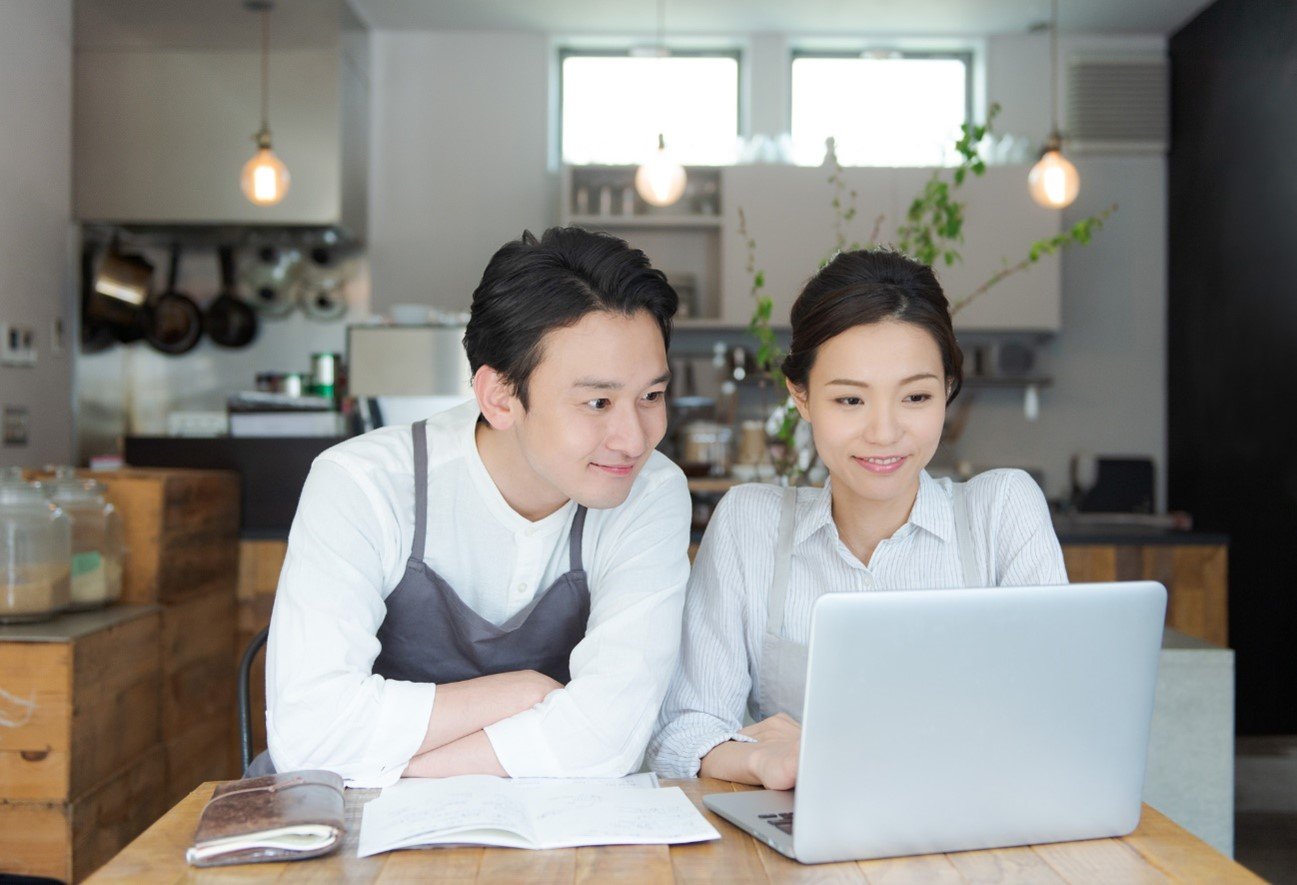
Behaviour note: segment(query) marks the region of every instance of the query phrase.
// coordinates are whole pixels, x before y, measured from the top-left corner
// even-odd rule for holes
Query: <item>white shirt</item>
[[[702,756],[719,744],[734,737],[741,725],[746,704],[755,709],[780,507],[783,488],[754,484],[733,488],[718,505],[699,550],[687,592],[680,663],[667,694],[648,756],[651,767],[664,777],[696,776]],[[963,587],[949,479],[935,480],[924,471],[908,522],[877,546],[867,567],[842,542],[832,518],[830,488],[799,488],[793,554],[789,572],[783,638],[808,643],[813,603],[826,592]],[[1028,473],[1000,468],[976,476],[965,485],[975,559],[984,587],[1067,583],[1062,554],[1043,495]]]
[[[325,451],[315,460],[301,494],[274,603],[267,657],[267,729],[270,754],[278,770],[317,768],[338,772],[352,786],[380,787],[395,783],[423,740],[436,697],[436,685],[382,678],[371,671],[381,646],[375,635],[386,613],[384,600],[400,581],[411,550],[414,521],[413,441],[409,425],[371,431]],[[571,682],[535,707],[485,729],[502,767],[512,776],[619,776],[637,770],[677,656],[687,568],[690,496],[681,470],[655,451],[634,481],[628,500],[618,507],[587,512],[582,557],[592,596],[587,632],[570,657]],[[425,561],[480,615],[499,626],[569,569],[568,537],[576,507],[573,502],[532,523],[508,506],[484,466],[473,438],[478,408],[473,401],[428,419],[428,516]]]

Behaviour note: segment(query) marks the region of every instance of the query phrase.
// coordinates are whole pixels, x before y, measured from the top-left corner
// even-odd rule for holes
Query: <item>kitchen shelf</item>
[[[718,216],[683,215],[573,215],[567,219],[570,224],[588,228],[600,228],[604,229],[621,228],[701,229],[720,229],[723,220]]]
[[[1022,388],[1030,386],[1047,387],[1052,385],[1053,379],[1047,376],[966,376],[963,380],[963,388],[992,388],[1011,389]]]

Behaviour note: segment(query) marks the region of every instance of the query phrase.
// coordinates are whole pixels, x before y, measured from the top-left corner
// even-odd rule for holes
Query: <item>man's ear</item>
[[[483,416],[493,429],[504,430],[511,428],[522,411],[522,406],[515,393],[514,388],[499,372],[488,366],[481,366],[473,376],[472,385],[479,408]]]
[[[785,379],[786,386],[802,419],[809,423],[810,419],[807,408],[807,391],[793,383],[791,380]]]

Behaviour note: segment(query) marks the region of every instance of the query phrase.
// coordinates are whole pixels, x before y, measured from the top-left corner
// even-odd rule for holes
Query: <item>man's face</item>
[[[589,313],[573,326],[549,331],[541,341],[542,357],[527,383],[529,407],[519,418],[514,429],[521,452],[537,481],[566,497],[593,509],[619,506],[627,498],[634,479],[664,435],[667,423],[665,394],[669,372],[662,333],[655,319],[645,310],[630,316],[604,312]]]

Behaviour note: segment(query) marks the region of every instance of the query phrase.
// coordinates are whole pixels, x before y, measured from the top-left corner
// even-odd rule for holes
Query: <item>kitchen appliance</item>
[[[347,329],[348,392],[362,404],[362,420],[367,428],[411,422],[472,398],[471,375],[462,344],[464,325],[350,325]]]
[[[234,253],[232,247],[222,245],[218,250],[220,269],[220,291],[217,298],[208,306],[204,320],[204,329],[213,342],[220,346],[228,348],[239,348],[247,346],[255,339],[258,329],[257,315],[250,306],[238,297],[235,280]]]
[[[171,355],[179,355],[187,352],[197,345],[203,331],[203,315],[197,304],[189,296],[178,290],[176,285],[181,247],[175,243],[171,249],[166,289],[149,304],[146,339],[156,350]]]

